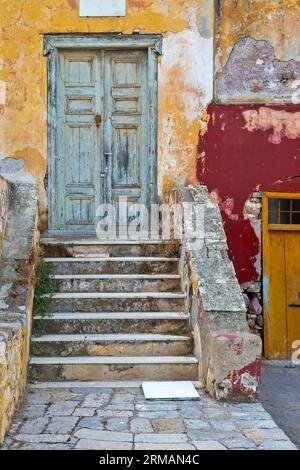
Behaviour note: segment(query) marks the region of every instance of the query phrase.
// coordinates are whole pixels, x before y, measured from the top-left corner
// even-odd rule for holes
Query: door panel
[[[53,190],[57,193],[57,214],[55,226],[57,230],[84,233],[94,232],[95,220],[95,208],[100,202],[100,164],[101,134],[95,123],[95,113],[100,110],[101,96],[100,77],[97,71],[99,67],[99,60],[98,53],[86,51],[84,52],[64,52],[59,55],[58,92],[57,157],[54,186]]]
[[[107,186],[106,201],[117,203],[120,197],[128,197],[128,201],[148,203],[147,195],[148,191],[147,187],[148,173],[147,167],[148,153],[148,101],[147,97],[148,81],[147,52],[143,51],[117,51],[106,53],[105,62],[105,103],[104,136],[106,157],[107,179]]]
[[[292,344],[295,341],[300,340],[300,232],[285,232],[285,247],[286,269],[286,291],[287,313],[287,325],[288,351],[289,357],[291,356]]]
[[[270,252],[269,267],[269,299],[268,297],[270,316],[269,321],[267,322],[269,329],[268,339],[270,343],[268,346],[268,350],[271,358],[287,358],[287,344],[286,321],[286,307],[285,284],[286,280],[285,265],[285,233],[283,232],[269,231],[269,248]]]

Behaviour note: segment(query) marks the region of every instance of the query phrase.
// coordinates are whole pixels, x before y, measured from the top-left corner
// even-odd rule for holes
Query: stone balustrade
[[[186,294],[186,309],[189,313],[195,341],[195,354],[199,361],[199,379],[202,386],[213,396],[219,400],[244,401],[251,401],[257,397],[261,372],[261,357],[262,343],[260,337],[251,333],[247,324],[245,303],[237,280],[232,262],[228,259],[228,248],[220,211],[218,205],[211,201],[207,188],[203,186],[190,186],[183,190],[177,190],[169,195],[169,203],[182,205],[182,209],[184,230],[181,253],[181,269],[183,273],[183,288]],[[175,232],[180,233],[180,227],[176,227],[175,217]]]

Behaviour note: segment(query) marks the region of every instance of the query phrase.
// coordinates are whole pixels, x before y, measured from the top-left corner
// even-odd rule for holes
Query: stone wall
[[[9,190],[9,186],[7,182],[7,181],[0,177],[0,258],[1,260],[2,252],[2,248],[5,230],[6,228],[7,218],[8,208]]]
[[[26,385],[27,366],[29,355],[29,347],[33,301],[34,267],[38,241],[37,218],[37,193],[34,185],[6,183],[0,178],[0,189],[1,205],[5,201],[7,223],[2,234],[2,257],[0,261],[0,396],[0,446],[9,427],[14,412],[21,402]]]
[[[262,345],[260,337],[251,333],[247,324],[245,302],[232,263],[228,257],[228,249],[219,206],[211,201],[207,188],[203,186],[189,186],[185,191],[177,191],[170,201],[179,203],[183,206],[185,232],[182,245],[181,260],[183,274],[183,288],[186,292],[187,302],[186,308],[190,314],[190,319],[195,341],[195,353],[199,361],[199,377],[201,384],[213,396],[218,400],[247,401],[255,399],[258,393],[261,369],[261,353]],[[195,233],[192,238],[188,227],[192,227]]]

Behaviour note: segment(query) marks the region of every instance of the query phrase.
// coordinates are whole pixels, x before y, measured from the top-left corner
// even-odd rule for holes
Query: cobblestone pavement
[[[15,415],[9,435],[6,439],[2,449],[38,450],[50,449],[125,450],[195,450],[258,449],[266,450],[273,449],[279,450],[296,449],[289,439],[260,404],[219,404],[203,393],[199,401],[146,401],[140,388],[111,389],[109,388],[81,389],[33,390],[29,391],[23,406]]]

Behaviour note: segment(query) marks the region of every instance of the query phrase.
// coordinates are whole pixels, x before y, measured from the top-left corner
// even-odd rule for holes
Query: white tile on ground
[[[171,381],[167,382],[145,382],[141,385],[146,399],[150,400],[161,399],[175,399],[179,400],[190,399],[201,399],[195,387],[191,381]]]

